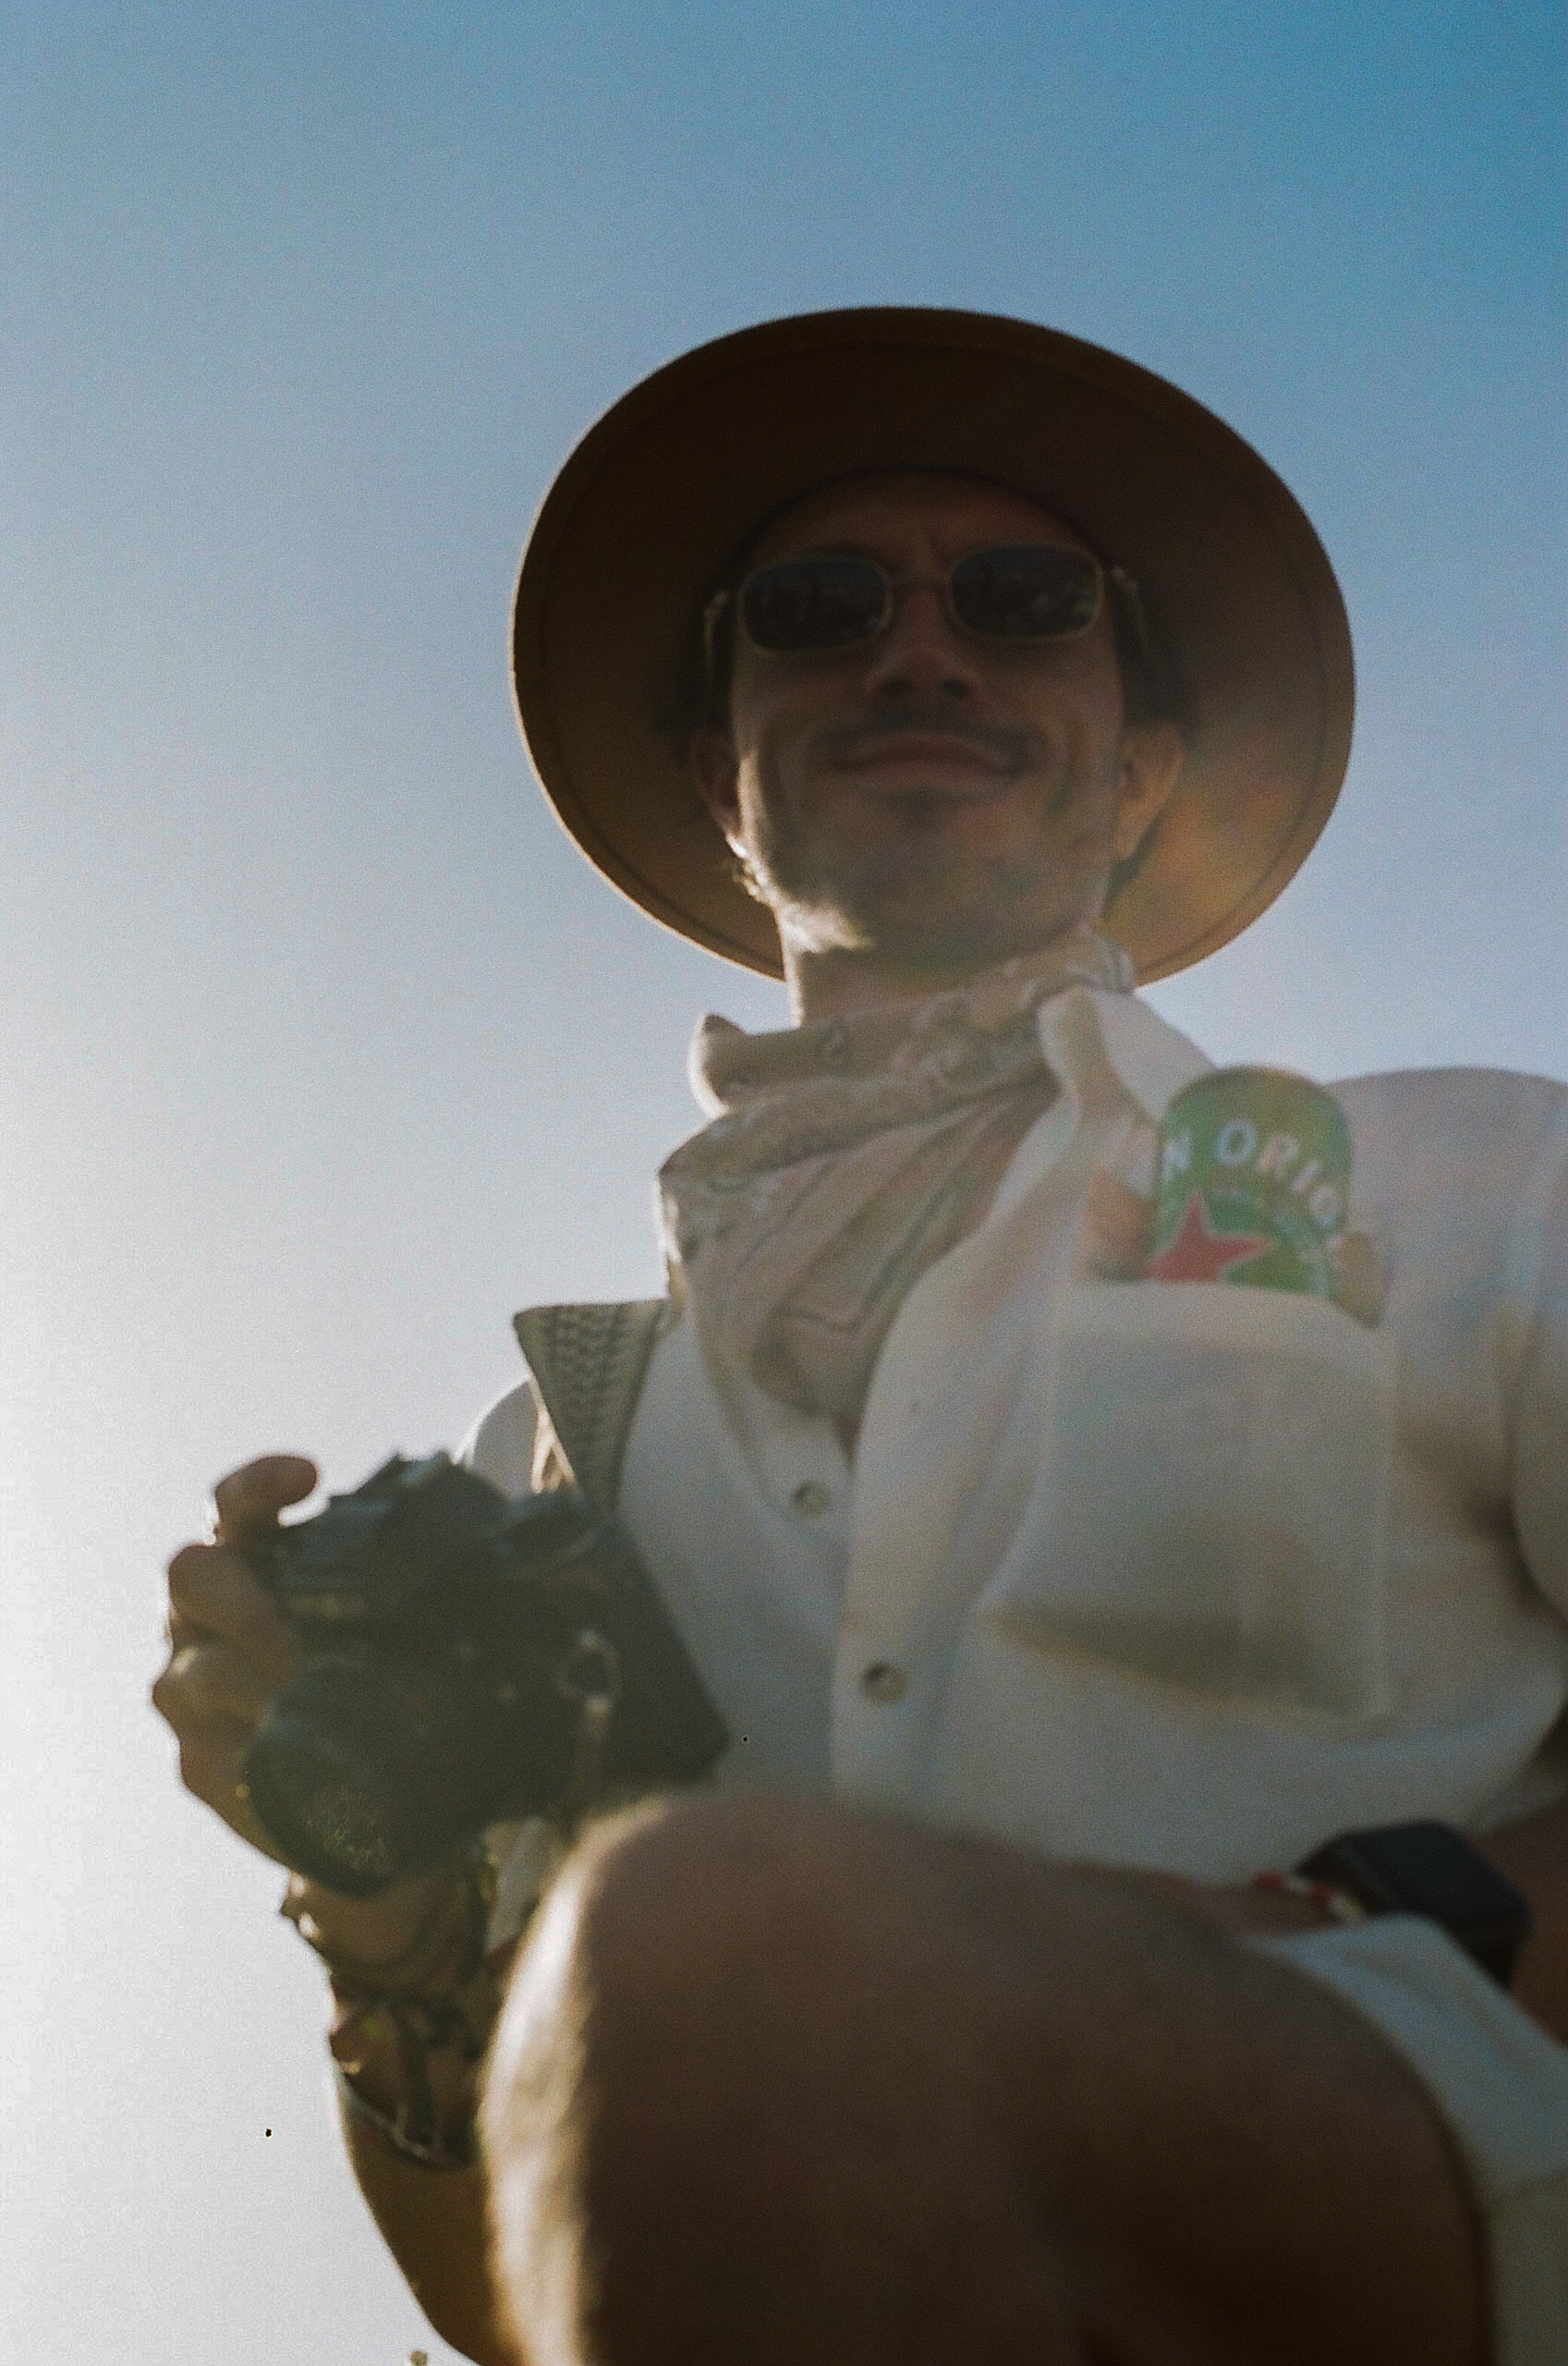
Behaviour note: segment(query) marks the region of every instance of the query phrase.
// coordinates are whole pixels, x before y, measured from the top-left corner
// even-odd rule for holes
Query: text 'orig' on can
[[[1334,1095],[1310,1080],[1284,1071],[1237,1067],[1205,1074],[1172,1098],[1160,1135],[1154,1246],[1147,1274],[1161,1280],[1227,1282],[1332,1298],[1337,1282],[1331,1250],[1344,1229],[1351,1175],[1351,1140],[1344,1114]]]

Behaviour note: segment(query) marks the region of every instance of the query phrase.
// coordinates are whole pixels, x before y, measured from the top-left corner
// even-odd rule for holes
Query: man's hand
[[[307,1498],[317,1483],[317,1466],[300,1455],[274,1455],[252,1460],[216,1483],[213,1541],[186,1544],[169,1563],[168,1661],[152,1688],[152,1702],[176,1735],[183,1783],[248,1842],[275,1861],[285,1861],[250,1806],[240,1774],[246,1752],[275,1691],[298,1662],[300,1644],[247,1559],[246,1546],[275,1527],[280,1511]],[[400,1883],[372,1899],[350,1899],[312,1883],[296,1887],[322,1945],[368,1964],[395,1959],[406,1947],[454,1873],[446,1865]]]
[[[241,1780],[242,1761],[274,1691],[289,1676],[298,1657],[299,1644],[246,1557],[245,1545],[276,1526],[278,1512],[308,1496],[318,1482],[316,1466],[302,1456],[278,1455],[254,1460],[218,1482],[213,1542],[184,1546],[169,1563],[168,1661],[152,1688],[152,1702],[173,1729],[179,1746],[181,1777],[186,1786],[253,1846],[276,1860],[278,1852],[255,1817]]]

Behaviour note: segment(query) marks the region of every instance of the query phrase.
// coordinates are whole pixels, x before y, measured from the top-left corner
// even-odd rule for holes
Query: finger
[[[1080,1278],[1126,1279],[1138,1277],[1144,1272],[1153,1231],[1155,1202],[1134,1190],[1118,1174],[1100,1166],[1090,1177],[1076,1261]]]
[[[257,1458],[222,1478],[213,1491],[217,1522],[214,1541],[231,1544],[242,1543],[249,1532],[274,1523],[278,1511],[309,1496],[318,1482],[317,1467],[307,1457],[295,1455],[275,1455]]]
[[[246,1742],[265,1714],[273,1690],[247,1661],[220,1642],[189,1643],[176,1653],[153,1686],[153,1705],[176,1732],[205,1730]]]
[[[176,1654],[152,1687],[152,1704],[176,1735],[182,1784],[247,1841],[277,1862],[284,1860],[253,1810],[244,1777],[245,1759],[270,1697],[246,1668],[220,1645],[191,1646]]]
[[[211,1729],[191,1727],[176,1731],[181,1781],[187,1789],[227,1818],[231,1809],[243,1804],[244,1793],[240,1774],[249,1737]]]
[[[203,1628],[195,1621],[181,1615],[171,1607],[165,1616],[165,1638],[171,1658],[188,1645],[212,1640],[211,1631]]]
[[[171,1643],[216,1639],[247,1658],[271,1689],[284,1681],[298,1658],[299,1641],[242,1554],[225,1545],[189,1544],[176,1555],[168,1568]]]
[[[1158,1128],[1146,1119],[1135,1120],[1114,1144],[1107,1162],[1127,1188],[1141,1199],[1151,1202],[1157,1198],[1160,1138]]]
[[[180,1775],[185,1787],[210,1808],[244,1839],[276,1862],[286,1861],[251,1806],[241,1771],[249,1737],[237,1738],[214,1728],[190,1730],[177,1735]]]
[[[1329,1253],[1335,1275],[1334,1298],[1356,1319],[1368,1327],[1376,1326],[1388,1297],[1388,1281],[1371,1238],[1364,1232],[1350,1231],[1330,1244]]]

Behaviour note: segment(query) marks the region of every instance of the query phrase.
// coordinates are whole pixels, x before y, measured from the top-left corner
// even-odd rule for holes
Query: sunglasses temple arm
[[[1136,640],[1140,655],[1147,660],[1151,656],[1152,647],[1147,616],[1139,585],[1128,571],[1117,565],[1105,567],[1106,578]]]
[[[734,595],[727,590],[721,590],[707,604],[702,616],[702,641],[705,684],[711,699],[719,688],[718,640],[720,632],[726,621]]]

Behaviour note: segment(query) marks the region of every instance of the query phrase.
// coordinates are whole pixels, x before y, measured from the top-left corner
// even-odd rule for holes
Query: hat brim
[[[514,680],[522,730],[547,798],[587,857],[654,919],[720,955],[777,977],[783,963],[772,915],[746,893],[669,729],[670,706],[702,606],[728,561],[765,519],[818,486],[882,470],[947,470],[987,479],[1042,501],[1143,585],[1192,697],[1191,738],[1175,793],[1105,923],[1148,982],[1187,966],[1232,940],[1275,898],[1308,854],[1334,803],[1348,760],[1355,692],[1348,622],[1333,572],[1311,524],[1278,476],[1220,419],[1165,381],[1103,349],[1031,323],[951,310],[858,310],[771,321],[696,348],[637,385],[588,432],[550,489],[525,551],[513,616]]]

